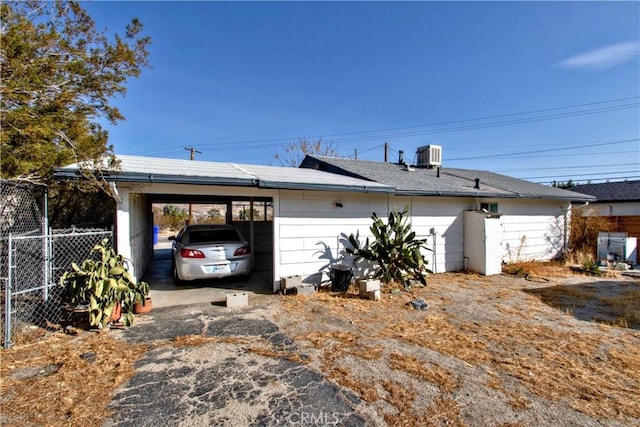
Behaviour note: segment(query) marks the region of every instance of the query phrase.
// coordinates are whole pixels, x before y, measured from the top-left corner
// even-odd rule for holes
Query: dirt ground
[[[218,345],[229,351],[250,351],[252,361],[282,359],[306,367],[361,399],[352,409],[368,425],[418,426],[439,425],[565,426],[640,425],[640,280],[623,276],[597,277],[573,274],[566,268],[536,266],[508,275],[487,277],[460,273],[437,274],[429,278],[427,286],[406,290],[385,286],[380,301],[358,299],[355,291],[341,295],[322,291],[310,297],[290,296],[263,296],[260,309],[280,334],[294,340],[285,352],[254,337],[244,339],[241,331],[215,339],[187,334],[172,340],[130,343],[122,340],[122,331],[100,332],[73,331],[76,335],[38,331],[45,338],[1,352],[0,423],[6,425],[99,425],[110,416],[108,407],[115,393],[125,387],[141,366],[134,364],[151,352],[189,343],[181,352]],[[425,310],[412,308],[411,301],[421,298],[429,305]],[[153,321],[142,322],[139,330],[153,326]]]
[[[282,331],[295,339],[302,351],[311,356],[311,365],[325,376],[354,391],[370,405],[367,415],[372,425],[523,425],[640,425],[640,280],[626,277],[593,277],[572,274],[565,269],[550,268],[525,277],[503,276],[486,277],[467,274],[441,274],[430,277],[427,287],[397,293],[387,286],[380,301],[367,301],[348,295],[319,294],[310,298],[285,297],[283,309],[275,319]],[[427,310],[415,310],[409,302],[422,297],[428,304]]]

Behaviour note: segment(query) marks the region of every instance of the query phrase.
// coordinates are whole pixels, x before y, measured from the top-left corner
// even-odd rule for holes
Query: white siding
[[[503,215],[501,219],[503,232],[502,241],[503,253],[503,261],[508,262],[532,261],[530,260],[544,261],[552,259],[562,251],[565,237],[565,210],[569,208],[569,203],[564,203],[560,201],[547,201],[503,200],[499,202],[499,210]]]
[[[145,271],[148,264],[153,254],[152,239],[153,227],[151,208],[145,194],[130,193],[129,198],[129,209],[132,214],[129,216],[130,222],[130,244],[131,250],[130,259],[134,266],[134,279],[139,280],[136,273]]]
[[[340,261],[345,255],[346,236],[357,233],[363,241],[370,234],[371,216],[373,211],[381,215],[387,215],[387,197],[382,195],[351,193],[340,193],[301,191],[281,191],[277,213],[278,223],[279,239],[276,243],[276,251],[279,255],[279,274],[281,278],[291,275],[314,276],[310,279],[319,281],[322,276],[322,272],[327,272],[330,265]],[[336,203],[342,204],[339,208]]]
[[[277,251],[280,255],[279,269],[281,277],[298,274],[307,277],[319,278],[321,272],[328,272],[328,267],[342,258],[345,254],[346,240],[343,235],[358,234],[362,242],[370,236],[371,216],[373,212],[385,219],[393,208],[401,210],[408,205],[410,209],[412,229],[416,232],[418,237],[427,239],[427,246],[434,251],[424,253],[431,270],[440,272],[460,270],[464,268],[463,251],[463,211],[474,206],[474,199],[435,197],[401,197],[367,194],[310,192],[300,191],[281,191],[279,215],[279,239]],[[433,227],[436,232],[434,248],[434,237],[429,233]],[[335,202],[342,203],[342,208],[336,207]]]
[[[429,268],[433,271],[438,273],[450,271],[458,271],[464,269],[464,235],[463,212],[473,208],[475,200],[467,198],[423,197],[415,197],[411,199],[412,227],[420,238],[427,238],[427,244],[432,251],[425,254],[425,258],[429,260]],[[431,228],[435,229],[435,237],[430,234]]]
[[[280,278],[292,275],[300,275],[312,281],[326,280],[330,265],[342,259],[345,254],[346,236],[357,233],[362,241],[370,237],[371,215],[374,211],[384,219],[394,207],[400,210],[409,205],[412,225],[419,238],[427,238],[427,245],[434,251],[424,253],[430,269],[438,273],[464,269],[464,228],[463,211],[479,207],[479,202],[498,203],[501,216],[501,237],[504,261],[548,260],[561,251],[564,240],[564,214],[569,204],[561,201],[461,198],[445,197],[402,197],[379,194],[327,192],[294,190],[271,190],[235,187],[191,186],[160,184],[136,185],[129,190],[123,186],[118,186],[123,200],[117,206],[118,251],[134,261],[134,276],[143,272],[152,253],[151,247],[152,220],[148,200],[144,193],[167,194],[204,194],[272,197],[274,209],[273,230],[273,278],[274,290],[278,288]]]

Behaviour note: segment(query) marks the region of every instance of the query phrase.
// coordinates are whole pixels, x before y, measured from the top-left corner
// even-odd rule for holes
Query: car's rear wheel
[[[173,273],[174,285],[177,286],[184,284],[184,281],[180,279],[177,269],[177,268],[174,264],[173,269]]]

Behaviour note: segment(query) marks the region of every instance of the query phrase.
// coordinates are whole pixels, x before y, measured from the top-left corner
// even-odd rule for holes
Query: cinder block
[[[248,294],[243,292],[243,293],[226,294],[226,304],[227,308],[235,308],[244,307],[248,306]]]
[[[373,290],[375,291],[365,292],[361,292],[360,295],[361,298],[366,299],[377,301],[381,301],[381,291],[379,290]]]
[[[299,275],[292,275],[294,276],[281,277],[280,286],[281,291],[286,294],[288,289],[289,290],[302,285],[302,277]]]
[[[368,292],[372,292],[378,290],[380,290],[380,280],[373,280],[369,279],[367,280],[361,280],[359,281],[359,285],[360,293]]]
[[[313,285],[309,284],[303,284],[301,285],[296,287],[296,293],[297,295],[306,296],[310,296],[314,294],[315,292],[315,288]]]

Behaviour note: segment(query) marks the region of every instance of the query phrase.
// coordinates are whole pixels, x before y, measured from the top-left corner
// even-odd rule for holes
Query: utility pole
[[[195,160],[195,153],[202,154],[202,152],[198,150],[194,147],[184,147],[185,150],[190,151],[190,159],[191,161]]]
[[[202,152],[198,150],[194,147],[185,147],[184,146],[185,150],[190,151],[190,159],[191,161],[195,160],[195,153],[203,154],[202,153]],[[187,225],[190,224],[192,216],[192,205],[193,204],[189,203],[189,209],[188,214]]]
[[[385,163],[388,162],[388,144],[386,141],[384,144],[384,161]]]
[[[358,158],[358,153],[357,149],[354,149],[354,159],[357,160]]]

